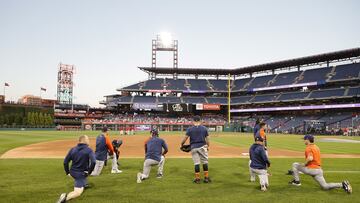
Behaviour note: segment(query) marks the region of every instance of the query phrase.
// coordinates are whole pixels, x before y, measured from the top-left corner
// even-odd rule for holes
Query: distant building
[[[27,105],[40,106],[42,105],[42,101],[41,97],[32,95],[26,95],[24,96],[19,99],[19,103],[21,103]]]
[[[48,107],[53,107],[56,103],[57,105],[57,100],[49,99],[42,99],[41,102],[41,106]]]
[[[4,95],[0,95],[0,104],[3,104],[5,101],[5,96]]]

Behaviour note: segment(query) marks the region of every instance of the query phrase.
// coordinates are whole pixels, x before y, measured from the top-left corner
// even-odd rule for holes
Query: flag
[[[41,87],[41,91],[46,91],[46,88]]]
[[[5,86],[8,87],[10,86],[9,83],[5,83]]]

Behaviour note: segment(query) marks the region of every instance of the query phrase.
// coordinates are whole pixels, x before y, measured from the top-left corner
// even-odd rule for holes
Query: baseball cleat
[[[208,177],[205,177],[203,181],[205,183],[210,183],[211,181],[212,180]]]
[[[59,198],[57,202],[58,203],[65,203],[66,201],[67,194],[66,193],[62,193]]]
[[[347,193],[351,194],[352,192],[352,188],[349,182],[349,181],[346,180],[342,182],[343,188]]]
[[[137,173],[137,183],[141,183],[142,181],[141,176],[143,175],[140,173],[141,172]]]
[[[194,183],[199,184],[200,184],[200,182],[201,180],[197,178],[196,177],[193,181]]]
[[[157,178],[159,178],[159,179],[163,177],[163,174],[159,174],[161,173],[157,174]]]
[[[267,187],[265,185],[261,185],[261,191],[265,192],[266,190],[267,192]]]
[[[112,175],[113,174],[122,173],[122,171],[118,169],[114,170],[111,170]]]
[[[288,183],[296,186],[301,186],[301,185],[300,181],[293,180],[290,182]]]

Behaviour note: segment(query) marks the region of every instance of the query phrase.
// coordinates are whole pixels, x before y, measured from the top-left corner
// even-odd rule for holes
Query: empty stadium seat
[[[302,79],[299,80],[298,83],[302,83],[315,82],[324,81],[327,79],[327,75],[331,72],[332,68],[316,68],[318,69],[313,69],[305,70],[303,75]]]
[[[274,78],[276,76],[274,75],[266,75],[268,76],[263,76],[255,77],[253,81],[251,83],[247,88],[248,89],[258,88],[262,87],[266,87],[268,86],[268,82]]]
[[[308,96],[309,92],[289,92],[287,93],[282,93],[278,99],[280,101],[293,100],[297,100],[304,99]]]
[[[353,87],[349,88],[349,90],[347,96],[360,96],[360,87]]]
[[[254,97],[255,98],[250,101],[252,102],[269,102],[276,101],[276,99],[278,96],[278,94],[266,94],[264,95],[257,95]]]
[[[136,103],[155,103],[156,101],[156,97],[148,96],[135,96],[133,102]]]
[[[317,90],[313,91],[310,95],[310,98],[324,98],[335,97],[339,97],[344,96],[345,90],[346,89],[340,88],[336,89],[321,90]]]
[[[185,103],[190,103],[194,104],[201,103],[206,103],[204,98],[202,97],[184,97],[182,98]]]
[[[208,80],[213,87],[214,90],[219,91],[228,91],[228,86],[227,88],[228,82],[228,80]]]
[[[239,96],[237,97],[232,97],[231,99],[231,103],[234,104],[240,104],[249,102],[249,100],[254,96]]]
[[[360,63],[356,63],[354,64],[340,65],[335,68],[335,74],[330,80],[330,81],[341,80],[352,79],[359,78],[360,67]]]
[[[244,89],[244,85],[248,83],[253,78],[245,78],[243,79],[236,79],[234,83],[234,88],[233,86],[232,91],[238,91]]]
[[[288,73],[284,73],[278,74],[274,82],[268,86],[277,86],[293,84],[295,83],[295,79],[299,76],[301,72],[292,72]]]
[[[158,97],[158,102],[161,103],[181,103],[180,97]]]
[[[217,97],[219,98],[215,97],[210,97],[206,98],[208,102],[208,103],[213,104],[227,104],[228,100],[227,98],[223,97]]]

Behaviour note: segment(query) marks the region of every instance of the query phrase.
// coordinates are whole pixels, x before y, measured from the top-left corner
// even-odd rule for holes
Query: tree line
[[[19,126],[28,127],[45,127],[54,126],[54,120],[51,114],[40,112],[27,112],[24,117],[22,113],[14,113],[10,114],[0,115],[0,127],[15,127]]]

